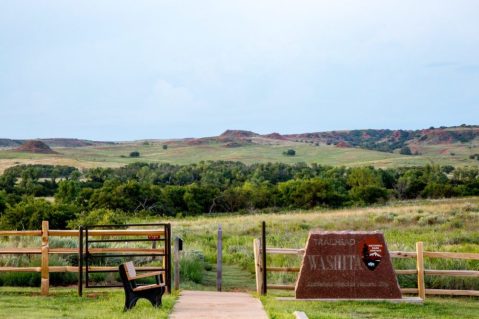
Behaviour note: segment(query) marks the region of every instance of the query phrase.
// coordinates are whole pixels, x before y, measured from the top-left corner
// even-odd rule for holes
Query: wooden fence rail
[[[0,230],[0,237],[21,236],[32,236],[41,237],[41,247],[23,248],[0,248],[0,255],[36,254],[41,256],[41,263],[39,267],[0,267],[0,272],[37,272],[41,273],[41,295],[48,295],[49,289],[49,273],[68,272],[79,273],[79,266],[49,266],[49,255],[54,254],[79,254],[79,248],[49,248],[49,237],[80,237],[80,230],[50,230],[48,221],[42,221],[42,230],[8,231]],[[164,230],[127,229],[123,230],[113,229],[105,230],[89,230],[89,237],[122,236],[165,236]],[[164,254],[165,248],[93,248],[88,251],[92,253],[140,254],[142,253],[154,255],[159,255]],[[90,271],[100,271],[109,272],[118,270],[118,267],[97,267],[91,266]],[[155,270],[159,267],[145,267],[134,267],[139,271],[150,271]]]
[[[445,276],[474,277],[479,278],[479,270],[445,270],[425,269],[424,264],[424,258],[458,259],[473,260],[479,260],[479,253],[436,252],[428,251],[423,251],[423,242],[416,242],[416,252],[398,251],[390,251],[391,258],[411,258],[416,259],[416,269],[403,269],[395,271],[397,275],[417,275],[417,288],[401,288],[401,292],[407,294],[416,294],[424,300],[426,295],[475,296],[479,296],[479,290],[462,290],[440,289],[429,289],[425,287],[425,276]],[[253,243],[254,251],[257,293],[262,294],[264,270],[268,272],[275,272],[298,273],[300,269],[299,267],[275,267],[263,265],[261,261],[263,252],[261,248],[261,241],[255,238]],[[290,255],[302,257],[304,254],[304,249],[281,248],[266,248],[266,254],[273,254]],[[276,284],[267,284],[267,289],[292,290],[296,289],[294,285]]]

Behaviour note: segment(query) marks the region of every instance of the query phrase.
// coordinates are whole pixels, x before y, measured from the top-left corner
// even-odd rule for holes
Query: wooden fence
[[[417,275],[417,288],[401,288],[401,292],[405,294],[417,294],[420,298],[425,299],[426,295],[479,296],[479,290],[463,290],[441,289],[429,289],[425,287],[425,276],[448,276],[471,277],[479,278],[479,271],[475,270],[441,270],[425,269],[424,262],[425,258],[459,259],[474,260],[479,260],[479,253],[436,252],[428,251],[423,251],[423,242],[416,242],[416,251],[412,252],[398,251],[389,251],[391,258],[412,258],[416,259],[416,269],[406,269],[396,270],[396,275]],[[267,289],[292,290],[296,289],[294,285],[287,285],[267,284],[265,280],[267,272],[274,272],[299,273],[300,267],[279,267],[269,266],[264,263],[266,259],[259,239],[254,239],[253,245],[254,251],[257,293],[264,294]],[[278,248],[266,248],[266,254],[271,254],[294,255],[301,257],[304,255],[304,249]]]
[[[80,230],[53,230],[49,229],[48,221],[42,221],[42,230],[6,231],[0,230],[0,236],[32,236],[41,237],[41,247],[25,248],[0,248],[0,254],[16,255],[20,254],[37,254],[41,255],[41,263],[40,267],[0,267],[0,272],[41,272],[41,295],[48,295],[49,289],[49,274],[55,272],[68,272],[79,273],[79,266],[49,266],[49,255],[54,254],[80,254],[80,244],[78,248],[49,248],[49,237],[80,237]],[[148,229],[125,229],[121,230],[115,229],[110,229],[106,230],[89,230],[89,237],[129,236],[157,236],[164,237],[166,233],[162,230]],[[150,254],[152,255],[164,253],[164,248],[128,248],[91,248],[89,253],[117,253]],[[102,271],[107,272],[118,271],[118,267],[99,266],[89,268],[93,271]],[[159,267],[136,267],[136,270],[143,271],[155,270]]]

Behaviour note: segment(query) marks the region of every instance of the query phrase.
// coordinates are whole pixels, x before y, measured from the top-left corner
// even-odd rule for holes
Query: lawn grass
[[[227,264],[223,264],[222,273],[222,291],[242,291],[244,292],[256,290],[254,274],[236,265]],[[185,282],[182,279],[180,288],[184,290],[216,291],[216,286],[217,274],[215,265],[211,270],[205,271],[201,283]]]
[[[161,308],[155,308],[145,299],[140,299],[135,307],[131,310],[127,312],[123,312],[124,299],[124,293],[122,289],[85,290],[86,297],[78,297],[76,289],[68,288],[50,288],[50,296],[46,297],[40,296],[38,288],[24,288],[0,287],[0,318],[5,319],[42,318],[42,319],[55,318],[97,318],[101,319],[116,318],[127,318],[131,319],[136,318],[142,319],[149,318],[167,318],[172,308],[177,297],[177,294],[167,294],[162,297],[163,304]]]
[[[306,301],[282,301],[276,300],[277,296],[282,294],[269,293],[267,297],[261,297],[262,302],[271,319],[294,319],[293,311],[304,311],[309,319],[342,318],[340,319],[361,318],[432,318],[478,318],[479,314],[479,298],[428,297],[423,304],[411,304],[405,303],[395,304],[387,302],[328,302]]]

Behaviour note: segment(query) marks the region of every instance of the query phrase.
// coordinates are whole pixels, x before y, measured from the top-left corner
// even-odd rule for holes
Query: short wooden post
[[[41,258],[41,295],[48,295],[49,291],[49,233],[49,221],[42,221],[42,235]]]
[[[165,270],[165,277],[166,291],[170,294],[172,289],[171,274],[172,261],[171,258],[171,224],[167,223],[164,227],[165,233],[165,247],[164,245],[165,252],[165,256],[163,256],[163,267]]]
[[[179,239],[177,236],[174,241],[174,288],[175,290],[179,290],[180,275],[180,264],[179,259],[180,261],[179,250]]]
[[[221,223],[218,227],[218,231],[217,252],[217,276],[216,281],[217,291],[221,291],[222,289],[222,228]]]
[[[417,242],[416,244],[417,260],[417,266],[418,296],[422,299],[424,300],[426,296],[425,289],[424,268],[424,263],[423,246],[423,242]]]
[[[261,264],[262,268],[262,295],[266,295],[267,293],[267,266],[266,255],[267,251],[266,238],[266,224],[264,220],[262,223],[262,229],[261,250],[261,254],[262,260]]]
[[[260,294],[262,293],[262,284],[263,286],[262,279],[262,267],[261,262],[262,264],[261,251],[261,243],[259,239],[254,239],[253,245],[254,253],[255,271],[256,281],[256,285],[257,293]]]
[[[79,263],[78,272],[78,293],[80,297],[82,296],[83,286],[83,226],[80,226],[79,231],[79,252],[78,259]]]

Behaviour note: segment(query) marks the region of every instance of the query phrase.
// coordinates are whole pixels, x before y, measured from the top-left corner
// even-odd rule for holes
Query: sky
[[[296,133],[365,128],[413,129],[479,123],[479,1],[475,0],[310,0],[215,0],[130,0],[84,0],[80,1],[64,0],[0,0],[0,138],[33,138],[64,137],[119,141],[153,138],[175,138],[215,136],[227,129],[242,129],[264,134],[273,132]]]

